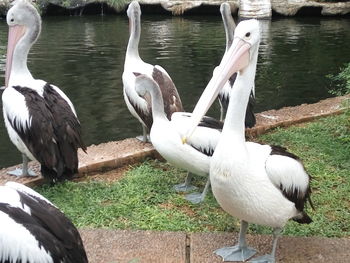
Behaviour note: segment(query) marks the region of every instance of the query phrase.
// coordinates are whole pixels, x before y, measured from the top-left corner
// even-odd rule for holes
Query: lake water
[[[141,126],[128,111],[123,99],[121,78],[128,37],[128,21],[126,16],[112,16],[58,17],[48,17],[43,19],[43,27],[41,37],[31,50],[28,63],[33,76],[50,82],[60,87],[69,97],[74,104],[82,124],[84,139],[87,145],[131,137],[141,134]],[[350,61],[350,18],[335,18],[313,17],[311,18],[281,18],[262,22],[262,35],[256,80],[256,112],[307,103],[311,103],[330,96],[328,92],[329,82],[324,75],[337,73],[343,64]],[[208,16],[180,17],[145,15],[142,19],[142,28],[140,48],[140,55],[146,62],[162,65],[169,73],[177,87],[186,111],[192,111],[203,89],[211,77],[214,67],[219,63],[225,48],[225,36],[220,16]],[[9,139],[2,119],[0,125],[0,168],[21,162],[21,156]],[[0,20],[0,87],[4,84],[5,55],[7,42],[7,26],[5,20]],[[219,117],[218,102],[209,113],[213,116]]]

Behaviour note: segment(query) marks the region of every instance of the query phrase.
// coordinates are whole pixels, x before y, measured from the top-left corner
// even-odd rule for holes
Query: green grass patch
[[[186,173],[159,161],[152,160],[135,167],[120,180],[113,183],[107,183],[90,181],[84,182],[67,182],[53,186],[44,186],[36,189],[63,210],[70,219],[79,227],[100,227],[126,229],[159,230],[182,231],[197,231],[226,230],[232,221],[231,217],[221,210],[211,194],[203,205],[193,205],[186,201],[182,195],[175,192],[172,186],[184,180]],[[204,179],[199,177],[197,183],[203,187]]]
[[[79,227],[98,227],[124,229],[161,230],[198,232],[209,231],[238,231],[240,222],[222,210],[210,192],[204,203],[199,205],[194,205],[187,202],[182,194],[176,193],[173,189],[173,185],[182,182],[186,176],[185,172],[158,161],[150,160],[134,167],[120,180],[112,183],[106,183],[94,181],[78,182],[67,182],[53,186],[44,186],[36,189],[63,210],[70,219]],[[301,236],[350,237],[350,131],[350,113],[337,116],[328,117],[301,127],[293,127],[286,129],[278,129],[258,139],[262,141],[286,147],[302,159],[306,168],[312,177],[312,199],[316,209],[314,212],[309,206],[307,210],[314,222],[309,225],[301,225],[292,221],[287,224],[284,234],[288,235]],[[270,228],[250,224],[250,233],[272,233]],[[198,177],[194,183],[202,190],[205,182],[204,178]]]

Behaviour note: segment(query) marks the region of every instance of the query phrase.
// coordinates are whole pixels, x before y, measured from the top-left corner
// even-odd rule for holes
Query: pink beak
[[[8,39],[7,54],[6,62],[5,79],[5,87],[7,87],[9,82],[12,67],[13,55],[16,46],[18,42],[25,33],[25,26],[20,25],[16,25],[14,26],[10,26],[9,29]]]
[[[181,138],[184,144],[187,140],[193,133],[196,127],[204,115],[208,110],[216,98],[219,92],[223,87],[228,80],[234,73],[243,69],[248,65],[250,56],[249,52],[251,45],[244,41],[239,38],[235,38],[231,46],[225,54],[217,70],[207,85],[199,100],[196,105],[192,115],[191,123],[184,138]]]

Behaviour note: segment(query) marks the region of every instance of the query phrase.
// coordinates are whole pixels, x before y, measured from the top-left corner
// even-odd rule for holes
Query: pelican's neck
[[[39,33],[40,33],[40,28],[36,25],[33,27],[27,27],[26,33],[24,35],[19,41],[16,46],[14,50],[12,61],[12,65],[10,78],[9,82],[11,83],[11,79],[13,80],[15,76],[16,76],[20,75],[22,79],[23,78],[27,79],[28,78],[32,78],[32,76],[27,66],[27,60],[30,49],[37,38]]]
[[[130,34],[127,48],[126,55],[127,57],[132,58],[140,59],[139,53],[138,51],[138,47],[140,39],[141,30],[140,15],[136,13],[133,13],[129,18],[129,26]]]
[[[230,99],[224,125],[222,132],[223,136],[229,134],[230,138],[235,138],[241,142],[245,142],[245,121],[246,109],[251,91],[251,89],[254,85],[255,75],[256,70],[257,56],[256,56],[245,69],[238,73],[236,80],[233,87],[231,91]]]
[[[235,24],[231,15],[231,13],[225,10],[227,12],[223,12],[222,17],[225,31],[226,39],[226,48],[225,53],[229,49],[232,44],[234,36],[234,32]]]
[[[156,86],[148,91],[151,93],[152,111],[152,116],[154,121],[161,119],[166,120],[168,120],[165,113],[164,108],[164,104],[163,99],[160,88],[157,86]]]

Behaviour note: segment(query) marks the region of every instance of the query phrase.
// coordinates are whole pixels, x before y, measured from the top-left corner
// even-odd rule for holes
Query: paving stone
[[[286,263],[341,263],[350,262],[350,239],[342,238],[341,239],[331,238],[312,237],[308,238],[300,237],[281,237],[279,240],[277,250],[277,262]],[[226,246],[232,246],[238,242],[238,233],[194,233],[190,235],[190,263],[217,263],[222,262],[221,258],[213,253],[214,250]],[[260,252],[255,255],[259,256],[270,252],[272,248],[272,236],[266,235],[247,235],[247,242],[249,246],[253,247]]]
[[[88,257],[90,263],[164,263],[185,263],[186,251],[186,233],[182,232],[141,231],[114,230],[100,229],[80,229],[80,231]]]

